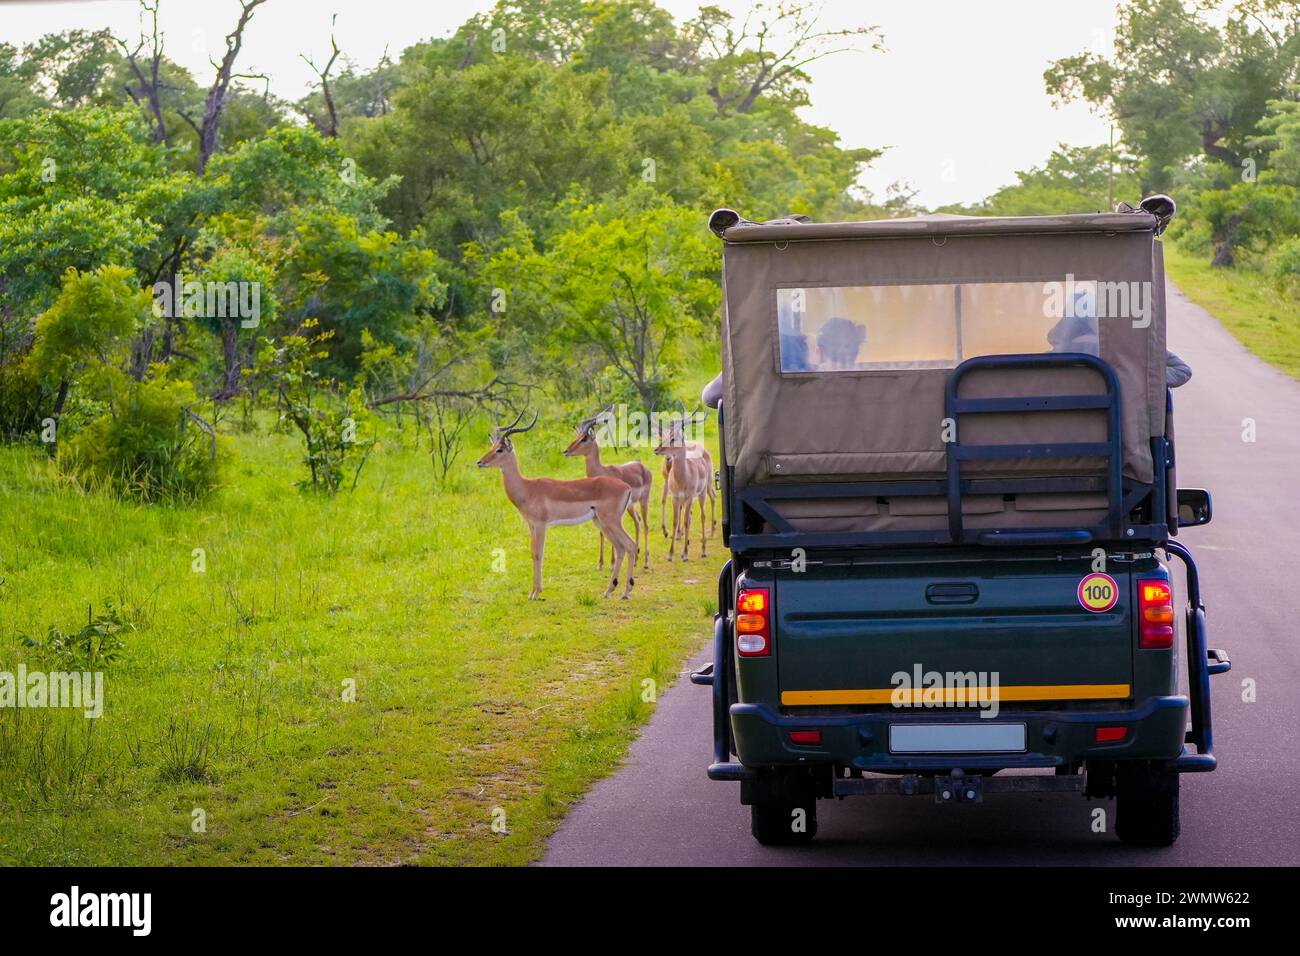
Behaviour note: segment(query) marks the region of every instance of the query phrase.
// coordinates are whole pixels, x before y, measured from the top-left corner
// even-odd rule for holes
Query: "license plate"
[[[935,753],[1024,752],[1026,748],[1026,725],[1022,723],[989,723],[981,721],[949,724],[930,723],[908,724],[891,724],[889,730],[890,752],[895,753]]]

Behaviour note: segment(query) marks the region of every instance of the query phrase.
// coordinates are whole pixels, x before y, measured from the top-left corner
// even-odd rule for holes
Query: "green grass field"
[[[518,864],[534,859],[571,802],[616,765],[661,692],[711,632],[716,573],[725,551],[714,534],[708,560],[668,565],[658,524],[659,470],[650,448],[638,452],[655,470],[650,571],[639,572],[632,600],[601,599],[608,575],[597,571],[595,527],[555,527],[548,536],[544,601],[527,602],[531,570],[526,527],[503,495],[499,473],[473,467],[485,441],[477,428],[443,490],[436,492],[429,458],[393,433],[384,434],[355,491],[326,499],[298,491],[300,447],[288,434],[235,435],[232,463],[219,494],[199,507],[134,505],[61,484],[39,448],[0,448],[0,672],[43,666],[19,636],[43,637],[50,624],[73,632],[112,601],[132,624],[123,658],[106,667],[104,716],[93,720],[69,710],[0,708],[0,864]],[[570,435],[554,414],[517,443],[524,474],[580,477],[581,462],[558,454]],[[204,548],[206,571],[193,570],[195,548]],[[505,573],[492,569],[503,551]]]
[[[1290,375],[1300,377],[1300,300],[1286,294],[1267,276],[1245,269],[1213,269],[1205,257],[1192,255],[1169,242],[1166,246],[1166,263],[1169,276],[1191,299],[1219,319],[1234,336],[1259,356]]]

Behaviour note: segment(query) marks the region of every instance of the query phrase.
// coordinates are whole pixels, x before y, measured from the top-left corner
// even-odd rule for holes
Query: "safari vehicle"
[[[738,782],[760,844],[800,843],[813,839],[818,799],[881,794],[930,795],[939,803],[973,802],[1001,792],[1048,791],[1116,799],[1115,833],[1127,844],[1168,845],[1179,836],[1179,775],[1214,770],[1209,677],[1231,667],[1225,652],[1209,649],[1197,568],[1178,531],[1211,520],[1210,494],[1176,487],[1172,408],[1165,382],[1164,278],[1160,235],[1175,210],[1167,196],[1113,213],[1013,218],[951,217],[827,224],[788,219],[753,224],[722,208],[709,221],[724,244],[724,370],[721,421],[723,540],[732,553],[719,578],[714,661],[691,677],[713,693],[714,780]],[[1186,692],[1181,691],[1175,587],[1183,588]],[[1169,572],[1172,558],[1186,568],[1180,585]]]

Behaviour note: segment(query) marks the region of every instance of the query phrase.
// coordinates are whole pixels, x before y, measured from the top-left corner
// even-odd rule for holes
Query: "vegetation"
[[[69,667],[104,671],[104,715],[90,720],[75,710],[0,708],[0,859],[7,864],[519,864],[534,859],[568,807],[597,778],[613,771],[638,727],[710,629],[718,562],[667,565],[659,543],[630,601],[600,601],[608,576],[596,570],[596,537],[590,526],[551,529],[544,601],[526,601],[531,571],[527,530],[501,491],[500,476],[463,461],[435,494],[426,443],[410,428],[382,427],[380,445],[356,490],[328,498],[297,494],[299,442],[259,421],[263,430],[234,434],[231,474],[204,503],[137,504],[61,482],[39,448],[0,447],[0,670]],[[578,478],[582,465],[560,454],[573,432],[554,421],[518,439],[525,471]],[[468,442],[473,456],[486,449],[478,432]]]
[[[195,77],[172,61],[157,25],[158,0],[143,0],[139,37],[79,30],[0,50],[0,546],[0,672],[79,664],[105,673],[103,718],[63,710],[0,708],[0,860],[6,863],[519,862],[533,858],[566,806],[614,762],[682,661],[709,631],[715,566],[650,564],[630,602],[602,602],[591,529],[556,529],[548,543],[546,601],[528,603],[528,537],[493,475],[466,461],[491,423],[526,404],[542,408],[542,425],[518,443],[527,473],[578,476],[581,466],[560,456],[575,421],[614,401],[645,409],[696,393],[718,367],[719,249],[703,227],[709,209],[735,203],[752,215],[873,215],[855,180],[875,150],[847,148],[797,114],[808,101],[806,65],[842,49],[878,46],[875,30],[824,31],[812,3],[788,2],[738,19],[710,6],[681,23],[648,0],[504,0],[448,37],[420,42],[366,70],[335,43],[310,96],[290,104],[242,73],[239,54],[265,0],[243,0],[210,77]]]

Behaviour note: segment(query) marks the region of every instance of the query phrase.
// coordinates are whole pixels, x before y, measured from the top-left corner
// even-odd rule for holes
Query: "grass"
[[[535,859],[570,803],[619,762],[660,692],[711,631],[711,598],[723,548],[715,535],[710,560],[668,565],[655,520],[649,572],[639,572],[632,600],[600,599],[608,576],[596,570],[597,535],[591,526],[553,528],[548,537],[544,601],[527,602],[531,569],[525,525],[503,496],[499,473],[475,470],[476,444],[466,449],[443,490],[435,491],[428,454],[387,433],[355,491],[329,499],[298,492],[300,448],[288,434],[235,435],[233,464],[217,497],[194,507],[131,504],[61,484],[36,448],[0,447],[0,670],[55,668],[21,637],[43,638],[51,625],[72,634],[109,606],[116,607],[124,649],[106,666],[104,714],[95,720],[69,710],[0,708],[0,864],[519,864]],[[558,455],[567,438],[557,423],[516,440],[524,473],[578,477],[581,463]],[[491,570],[504,552],[505,573]]]
[[[1212,268],[1205,257],[1191,254],[1171,243],[1166,245],[1166,264],[1169,276],[1191,299],[1215,316],[1237,339],[1258,356],[1290,375],[1300,377],[1300,299],[1285,293],[1267,276],[1252,270],[1237,268]]]

